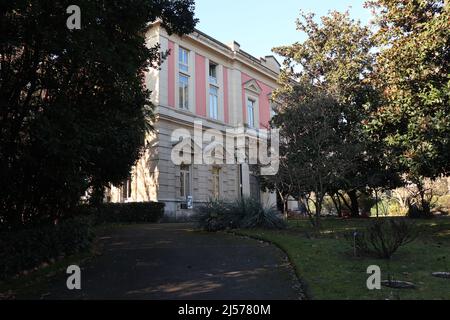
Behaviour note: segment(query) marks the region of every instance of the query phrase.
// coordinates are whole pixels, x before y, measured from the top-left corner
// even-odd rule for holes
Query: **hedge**
[[[45,225],[35,226],[20,230],[0,232],[0,280],[4,279],[25,270],[32,270],[45,262],[49,262],[59,257],[73,254],[88,249],[94,237],[93,226],[108,223],[153,223],[158,222],[163,218],[165,204],[151,202],[145,203],[103,204],[94,207],[86,206],[81,206],[68,213],[66,218],[57,225]]]
[[[31,228],[0,233],[0,279],[4,279],[25,270],[30,270],[35,268],[45,262],[48,262],[59,257],[73,254],[85,250],[89,248],[94,238],[94,233],[92,227],[92,219],[88,217],[75,217],[63,221],[56,225],[47,225],[35,226]]]
[[[79,207],[74,213],[76,215],[85,215],[93,217],[95,224],[112,223],[157,223],[163,218],[165,205],[164,203],[152,202],[143,202],[141,203],[105,203],[94,207],[86,206]]]

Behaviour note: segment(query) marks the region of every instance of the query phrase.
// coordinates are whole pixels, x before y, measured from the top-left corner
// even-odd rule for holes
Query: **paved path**
[[[82,268],[82,290],[76,292],[67,290],[65,275],[53,281],[41,298],[47,299],[201,299],[299,299],[299,286],[288,263],[284,254],[278,248],[255,240],[237,237],[229,234],[212,234],[193,231],[190,224],[159,224],[157,225],[139,225],[120,227],[101,237],[102,254]]]

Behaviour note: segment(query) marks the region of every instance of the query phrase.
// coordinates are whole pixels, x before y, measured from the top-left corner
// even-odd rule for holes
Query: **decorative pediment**
[[[252,79],[243,84],[245,89],[255,93],[259,95],[260,94],[262,90],[260,86],[258,84],[256,80]]]

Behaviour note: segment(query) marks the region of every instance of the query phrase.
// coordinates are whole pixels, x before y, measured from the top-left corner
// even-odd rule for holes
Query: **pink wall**
[[[225,123],[229,123],[229,109],[228,101],[229,97],[228,96],[228,69],[225,67],[223,67],[223,82],[224,102],[224,121]]]
[[[195,83],[196,103],[196,114],[202,116],[206,117],[206,71],[205,58],[198,54],[196,54],[195,71],[196,85]]]
[[[170,51],[170,55],[168,57],[168,105],[171,107],[175,107],[175,60],[174,43],[171,41],[169,41],[168,47]]]
[[[207,96],[206,87],[207,83],[206,74],[206,64],[205,57],[198,54],[195,55],[195,75],[196,81],[195,86],[196,104],[195,111],[197,115],[207,117]],[[256,81],[262,90],[259,96],[259,128],[265,128],[268,124],[270,120],[270,105],[268,96],[273,90],[271,87],[260,81]],[[167,58],[168,62],[168,105],[171,107],[176,107],[175,96],[176,81],[175,76],[175,60],[174,43],[170,40],[168,46],[171,53]],[[229,99],[228,76],[228,69],[223,66],[223,81],[224,103],[224,122],[229,124]],[[254,78],[242,72],[241,77],[243,90],[242,91],[242,110],[245,123],[247,117],[246,110],[247,106],[246,105],[244,84]]]
[[[273,90],[272,88],[265,84],[259,81],[258,80],[258,84],[261,88],[262,89],[259,100],[259,119],[260,125],[259,123],[260,128],[267,128],[269,124],[270,118],[270,106],[269,95]]]
[[[261,89],[261,92],[259,96],[259,121],[258,128],[265,128],[268,126],[270,119],[270,104],[268,95],[274,90],[271,87],[260,81],[256,80]],[[253,78],[243,72],[241,75],[242,79],[242,100],[244,123],[247,121],[247,116],[246,112],[247,106],[247,102],[245,98],[245,91],[244,84],[249,81],[253,79]]]

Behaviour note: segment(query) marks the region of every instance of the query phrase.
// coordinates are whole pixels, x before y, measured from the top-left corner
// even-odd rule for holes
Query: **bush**
[[[429,203],[425,203],[425,209],[420,206],[416,204],[411,204],[408,209],[407,216],[412,219],[425,219],[432,218],[433,216],[430,209],[430,205]]]
[[[236,228],[238,225],[239,217],[236,217],[232,211],[230,205],[222,201],[218,200],[209,200],[208,202],[200,206],[196,207],[195,212],[194,218],[196,221],[198,226],[204,230],[210,232],[214,232],[231,228]]]
[[[371,209],[377,202],[375,198],[368,194],[364,193],[363,192],[359,198],[359,205],[363,216],[370,216],[371,214]]]
[[[90,246],[94,237],[92,226],[92,219],[85,217],[75,217],[63,221],[56,225],[47,225],[35,226],[32,228],[0,233],[0,280],[20,272],[20,271],[29,270],[37,267],[44,262],[48,262],[61,256],[70,255],[88,249]]]
[[[336,215],[336,208],[334,203],[331,197],[329,196],[325,196],[323,200],[322,207],[322,212],[326,215]]]
[[[240,216],[239,226],[240,228],[249,229],[259,228],[266,229],[282,229],[286,227],[286,224],[276,209],[272,207],[265,207],[258,201],[254,199],[250,198],[243,198],[238,200],[232,204],[232,211],[234,212],[234,216]]]
[[[391,199],[389,202],[388,211],[388,215],[391,216],[399,217],[401,216],[403,217],[407,215],[407,209],[403,208],[398,201],[394,200]]]
[[[284,221],[275,208],[265,208],[259,201],[249,198],[243,198],[230,203],[217,200],[211,200],[203,205],[196,208],[196,212],[194,217],[197,222],[198,227],[206,231],[213,232],[229,229],[240,228],[250,229],[251,228],[280,229],[286,226]]]
[[[446,213],[450,213],[450,195],[446,195],[438,197],[436,204],[437,208],[436,209],[441,212]]]
[[[74,212],[75,215],[85,215],[93,217],[95,224],[112,223],[154,223],[158,222],[163,218],[165,205],[164,203],[152,202],[143,202],[141,203],[106,203],[98,205],[94,207],[86,206],[82,206],[78,208]]]
[[[356,251],[358,255],[365,256],[371,256],[384,259],[390,259],[393,254],[402,246],[407,244],[415,240],[417,234],[414,226],[403,219],[378,219],[373,222],[363,231],[356,231],[356,238],[354,233],[346,234],[346,239],[351,243],[352,247],[356,245]]]

